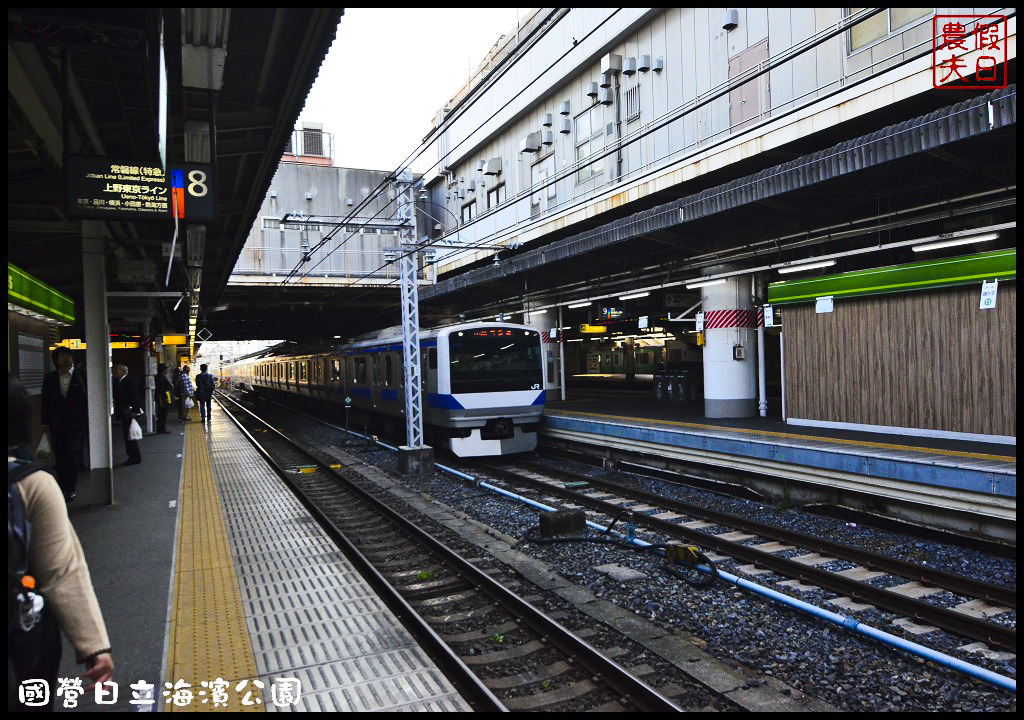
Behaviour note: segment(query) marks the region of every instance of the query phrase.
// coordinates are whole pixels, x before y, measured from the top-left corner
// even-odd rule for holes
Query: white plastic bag
[[[143,433],[139,425],[134,418],[132,419],[129,427],[129,439],[135,441],[141,440],[143,437]]]
[[[186,409],[191,409],[195,404],[190,396],[186,396],[184,403]]]
[[[35,456],[40,461],[53,461],[53,454],[52,447],[46,432],[44,432],[41,437],[40,442],[37,448]]]

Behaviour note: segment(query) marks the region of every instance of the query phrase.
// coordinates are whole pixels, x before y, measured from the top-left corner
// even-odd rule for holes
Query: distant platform
[[[854,494],[870,501],[876,511],[919,521],[934,508],[964,515],[987,529],[978,533],[1015,541],[1016,446],[971,441],[790,426],[779,418],[705,419],[702,402],[687,404],[656,400],[651,391],[568,387],[566,401],[559,400],[560,391],[549,393],[541,428],[542,438],[589,444],[610,453],[619,452],[686,463],[709,464],[752,476],[747,484],[763,492],[783,481],[794,502],[822,500],[850,505]],[[792,494],[797,485],[804,490]]]

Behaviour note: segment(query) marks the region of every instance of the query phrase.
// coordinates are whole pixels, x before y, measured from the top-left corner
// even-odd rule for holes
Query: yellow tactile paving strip
[[[179,705],[166,701],[166,685],[157,696],[158,703],[167,711],[264,711],[263,694],[250,682],[238,693],[235,688],[242,680],[259,678],[243,608],[239,587],[215,481],[204,428],[194,417],[186,426],[182,489],[179,504],[179,520],[174,587],[170,617],[166,682],[173,684],[183,681],[191,686],[194,697],[190,703]],[[219,679],[227,681],[226,704],[216,703],[212,690],[201,685]],[[251,690],[250,705],[242,705]]]
[[[753,429],[694,423],[593,413],[578,411],[564,410],[559,408],[549,410],[549,414],[556,414],[574,416],[582,418],[600,418],[619,421],[627,421],[715,431],[733,432],[754,435],[840,444],[891,450],[907,451],[993,461],[1015,463],[1017,457],[949,450],[937,448],[881,443],[848,439],[774,432]]]

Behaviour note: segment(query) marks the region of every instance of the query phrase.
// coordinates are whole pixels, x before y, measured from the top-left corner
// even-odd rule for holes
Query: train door
[[[383,357],[383,373],[381,395],[383,401],[390,405],[394,406],[399,403],[398,390],[399,383],[398,376],[398,370],[397,353],[389,352]]]
[[[369,373],[367,360],[367,356],[358,356],[351,359],[351,368],[352,372],[350,393],[354,400],[354,404],[358,404],[364,407],[368,406],[371,402],[370,395],[370,390],[368,380]]]
[[[381,364],[381,353],[375,353],[371,356],[370,369],[370,377],[371,399],[374,408],[378,407],[381,401],[381,383],[382,379]]]
[[[330,368],[330,372],[328,377],[327,392],[328,398],[335,397],[340,398],[344,398],[344,389],[342,386],[341,359],[336,357],[329,358]]]
[[[431,410],[429,400],[430,394],[436,394],[438,385],[438,373],[437,348],[426,348],[424,354],[424,359],[421,378],[423,382],[422,400],[424,419],[429,418]]]

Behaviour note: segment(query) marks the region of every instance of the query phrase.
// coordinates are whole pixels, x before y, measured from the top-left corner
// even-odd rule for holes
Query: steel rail
[[[860,549],[829,540],[808,535],[669,498],[602,479],[597,479],[559,469],[546,468],[530,462],[516,461],[520,465],[534,471],[565,478],[572,481],[586,481],[593,486],[612,491],[646,503],[660,505],[669,510],[712,521],[769,538],[860,564],[870,569],[877,569],[974,598],[982,599],[1011,608],[1016,608],[1016,591],[1010,588],[950,573],[934,568]]]
[[[1016,652],[1016,634],[1015,630],[850,579],[740,544],[641,513],[635,513],[634,523],[696,544],[788,577],[815,584],[819,587],[940,628],[956,634],[978,640],[992,646]],[[571,500],[575,503],[588,506],[611,516],[616,516],[624,510],[621,506],[488,465],[487,471],[505,479]]]
[[[497,581],[381,501],[320,461],[298,444],[236,401],[231,401],[267,428],[267,432],[309,458],[319,471],[344,483],[348,489],[413,540],[437,555],[469,583],[488,595],[543,637],[551,639],[553,645],[572,657],[589,672],[643,711],[659,711],[682,712],[680,707],[562,626],[553,619],[507,589]],[[243,427],[246,435],[289,486],[295,487],[285,471],[274,463],[269,454]],[[456,661],[453,667],[466,666],[445,644],[444,656],[448,662]],[[372,571],[389,589],[388,594],[397,593],[377,571]],[[313,505],[300,490],[296,490],[305,505]],[[311,507],[311,511],[318,519],[324,517],[320,511]],[[372,570],[369,562],[356,550],[363,563]],[[430,636],[438,636],[420,619]],[[239,421],[229,414],[233,421],[241,427]],[[335,527],[333,532],[344,535]],[[484,686],[487,695],[494,696]],[[346,538],[345,546],[352,546]],[[412,608],[402,601],[414,615]]]
[[[215,397],[222,409],[279,477],[290,489],[390,609],[398,615],[402,622],[460,692],[476,709],[500,712],[509,712],[504,705],[464,663],[350,540],[316,505],[277,462],[270,453],[225,406],[221,398],[229,399],[236,406],[298,449],[306,456],[311,456],[235,400],[224,396]],[[317,462],[319,468],[330,469]]]

